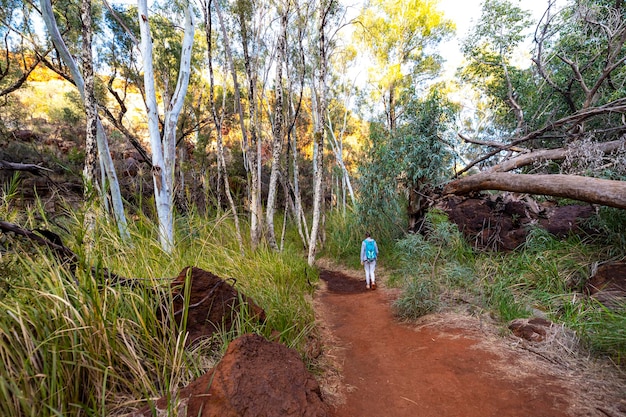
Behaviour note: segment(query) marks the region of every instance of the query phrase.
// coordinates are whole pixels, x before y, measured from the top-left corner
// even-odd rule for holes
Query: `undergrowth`
[[[397,227],[378,219],[373,219],[370,224],[363,223],[358,214],[350,210],[346,213],[336,210],[328,213],[326,224],[326,238],[322,251],[322,255],[339,261],[343,264],[355,268],[360,268],[360,251],[362,242],[367,232],[376,240],[379,248],[379,266],[396,264],[396,252],[388,249],[393,246],[399,235]]]
[[[106,215],[96,216],[95,228],[90,231],[84,229],[84,213],[68,208],[63,216],[51,219],[41,205],[17,215],[6,202],[0,209],[0,216],[30,229],[47,229],[61,235],[65,244],[82,258],[73,275],[68,265],[62,265],[47,251],[17,237],[2,235],[3,250],[0,257],[0,348],[0,416],[73,416],[120,415],[142,406],[141,399],[156,398],[174,391],[213,366],[230,341],[243,333],[271,334],[303,354],[306,341],[313,329],[314,318],[310,298],[318,274],[306,264],[304,256],[288,244],[281,254],[262,248],[241,254],[236,240],[232,218],[226,215],[208,218],[194,214],[176,219],[176,249],[170,254],[164,253],[158,242],[155,221],[137,213],[130,225],[131,241],[122,241]],[[185,349],[185,330],[170,321],[160,321],[156,315],[163,300],[172,300],[170,282],[185,266],[194,266],[210,271],[223,278],[234,278],[236,289],[249,296],[267,312],[267,323],[255,323],[245,305],[237,314],[234,329],[225,329],[210,340]],[[99,274],[89,273],[91,267],[100,272],[105,268],[121,276],[135,278],[139,286],[111,285]]]

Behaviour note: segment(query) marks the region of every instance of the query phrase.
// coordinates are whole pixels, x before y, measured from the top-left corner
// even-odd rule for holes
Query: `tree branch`
[[[474,138],[471,138],[460,133],[457,135],[464,141],[469,143],[497,148],[503,150],[509,150],[515,152],[527,152],[527,149],[509,145],[504,143],[488,141],[478,139]]]
[[[484,172],[506,172],[541,161],[556,160],[561,160],[565,159],[569,151],[569,148],[560,148],[556,149],[548,149],[540,150],[518,156],[491,167]],[[626,136],[618,140],[597,144],[597,149],[603,153],[612,153],[618,151],[626,146]]]
[[[68,264],[73,275],[79,263],[79,256],[70,249],[64,245],[60,237],[54,233],[47,230],[37,229],[33,230],[29,230],[15,224],[4,221],[0,221],[0,232],[7,234],[11,233],[25,238],[40,246],[49,248],[59,261],[64,264]],[[93,277],[103,276],[109,285],[115,284],[119,285],[132,286],[138,285],[140,279],[122,277],[109,271],[107,268],[101,268],[91,267],[90,272]]]
[[[29,164],[9,162],[9,161],[0,160],[0,170],[24,171],[32,173],[32,174],[40,176],[43,171],[54,172],[51,169],[34,164]]]
[[[503,150],[511,149],[512,147],[531,140],[540,138],[547,132],[560,128],[569,124],[575,125],[579,124],[588,119],[597,116],[610,113],[626,113],[626,98],[621,98],[602,106],[585,109],[546,125],[524,136],[513,140],[505,148],[498,148],[489,152],[482,156],[475,159],[455,174],[456,178],[476,165],[494,156]]]

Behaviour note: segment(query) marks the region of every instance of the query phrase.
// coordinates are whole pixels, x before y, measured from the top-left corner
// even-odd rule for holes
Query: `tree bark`
[[[313,216],[309,243],[308,264],[314,266],[317,244],[323,213],[323,163],[326,105],[327,46],[326,41],[326,33],[330,10],[332,6],[333,0],[320,0],[318,27],[319,38],[318,43],[318,55],[319,63],[317,73],[317,85],[313,94],[317,94],[317,114],[314,135],[314,144],[316,152],[314,152]]]
[[[343,160],[343,143],[341,138],[343,137],[345,130],[348,108],[347,107],[344,116],[344,124],[339,139],[335,136],[330,115],[328,116],[329,124],[329,142],[338,164],[342,172],[342,181],[347,186],[353,208],[356,203],[355,197],[348,171]]]
[[[555,160],[562,160],[566,158],[569,151],[567,148],[560,148],[556,149],[546,149],[522,154],[514,158],[507,160],[488,169],[487,172],[506,172],[542,161]],[[626,136],[618,140],[607,142],[597,144],[596,148],[600,151],[606,154],[616,152],[622,149],[626,146]]]
[[[283,90],[283,67],[286,57],[286,44],[289,4],[282,6],[283,10],[280,12],[281,26],[281,30],[278,41],[277,48],[276,77],[273,135],[272,160],[266,212],[266,217],[267,235],[268,243],[272,249],[279,250],[274,229],[274,218],[276,206],[280,160],[282,154],[284,137],[284,120],[283,113],[284,109]]]
[[[295,129],[296,115],[296,111],[292,100],[290,102],[291,109],[294,120],[294,126],[292,134],[290,136],[291,150],[292,154],[293,184],[292,188],[294,197],[294,216],[298,232],[302,240],[304,247],[308,248],[309,237],[308,226],[306,223],[306,218],[303,214],[302,203],[302,199],[299,182],[299,168],[297,142],[298,144],[297,135],[297,130]]]
[[[248,91],[249,133],[249,146],[247,150],[247,158],[249,166],[250,183],[249,181],[250,209],[251,218],[250,225],[250,231],[251,243],[254,249],[260,242],[262,226],[261,176],[261,140],[258,135],[257,104],[256,84],[257,80],[256,74],[250,54],[248,44],[250,40],[245,16],[243,10],[239,10],[239,20],[241,35],[243,54],[243,62],[248,83]]]
[[[495,190],[544,195],[560,197],[618,208],[626,209],[626,181],[617,181],[571,175],[556,174],[546,175],[516,174],[503,172],[487,172],[465,177],[448,183],[444,189],[444,194],[453,194],[462,195],[473,191],[490,190]]]
[[[81,17],[83,41],[82,42],[82,57],[84,84],[84,105],[86,113],[86,133],[85,160],[83,172],[84,194],[84,198],[89,208],[86,213],[84,221],[87,239],[85,241],[90,243],[85,246],[90,247],[93,245],[93,230],[95,229],[96,219],[92,206],[94,195],[96,168],[97,158],[98,154],[97,149],[97,105],[94,90],[94,78],[92,48],[92,38],[93,32],[92,27],[91,4],[91,0],[82,0],[81,7]]]
[[[210,100],[211,111],[216,131],[218,178],[218,188],[222,187],[220,181],[222,181],[224,186],[224,190],[232,211],[235,225],[237,239],[241,255],[243,256],[244,252],[243,238],[241,232],[238,213],[236,205],[230,189],[228,173],[226,169],[222,132],[222,119],[218,114],[215,103],[213,60],[212,57],[213,50],[212,33],[212,22],[210,10],[211,0],[209,0],[204,3],[203,11],[205,20],[205,33],[208,47],[207,50],[209,70],[210,84],[209,96]],[[225,108],[225,102],[226,94],[223,94],[223,99],[222,108]],[[220,204],[221,197],[218,200],[218,208]],[[218,196],[221,194],[218,189]]]
[[[190,73],[190,64],[194,32],[193,11],[189,2],[185,3],[185,21],[183,42],[181,48],[180,68],[176,87],[173,95],[169,101],[166,96],[163,101],[169,104],[165,110],[163,140],[161,140],[154,75],[152,52],[152,41],[148,15],[147,0],[138,0],[138,18],[141,36],[141,41],[140,45],[144,69],[144,86],[146,93],[146,109],[148,117],[148,124],[152,154],[152,170],[154,185],[156,206],[159,222],[159,237],[161,246],[165,252],[169,253],[173,250],[174,242],[173,219],[173,201],[174,175],[176,155],[176,125],[186,94]]]

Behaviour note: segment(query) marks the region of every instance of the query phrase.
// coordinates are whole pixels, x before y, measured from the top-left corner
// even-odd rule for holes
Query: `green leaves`
[[[369,218],[378,219],[388,217],[396,220],[396,225],[402,227],[399,222],[403,219],[401,204],[403,197],[412,190],[418,190],[441,181],[450,171],[452,160],[450,151],[442,139],[445,132],[454,119],[454,109],[451,103],[440,96],[437,92],[433,92],[428,98],[421,100],[411,97],[407,98],[406,111],[399,119],[400,125],[394,132],[388,133],[378,125],[371,125],[370,146],[366,151],[367,162],[360,166],[360,200],[359,213],[367,223]]]
[[[509,60],[520,43],[526,39],[527,35],[526,31],[533,23],[530,12],[513,5],[512,3],[506,0],[485,0],[483,4],[481,17],[473,32],[468,38],[463,46],[463,53],[471,55],[474,49],[485,49],[491,53],[501,56]]]
[[[476,89],[482,93],[495,117],[493,121],[509,130],[514,130],[520,121],[519,116],[514,111],[519,103],[523,103],[533,90],[530,86],[534,83],[530,72],[516,65],[516,59],[520,54],[523,41],[527,39],[532,22],[529,12],[522,9],[505,0],[487,0],[483,3],[482,16],[464,43],[462,49],[468,63],[461,71],[461,76],[464,81],[468,82]]]

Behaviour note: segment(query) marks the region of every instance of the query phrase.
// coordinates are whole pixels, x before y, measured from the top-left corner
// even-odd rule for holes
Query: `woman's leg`
[[[364,264],[365,275],[366,281],[366,288],[370,288],[370,276],[371,274],[370,269],[370,265],[371,263],[367,261],[365,261]]]
[[[376,285],[375,280],[375,274],[376,260],[370,262],[370,283],[373,289]]]

